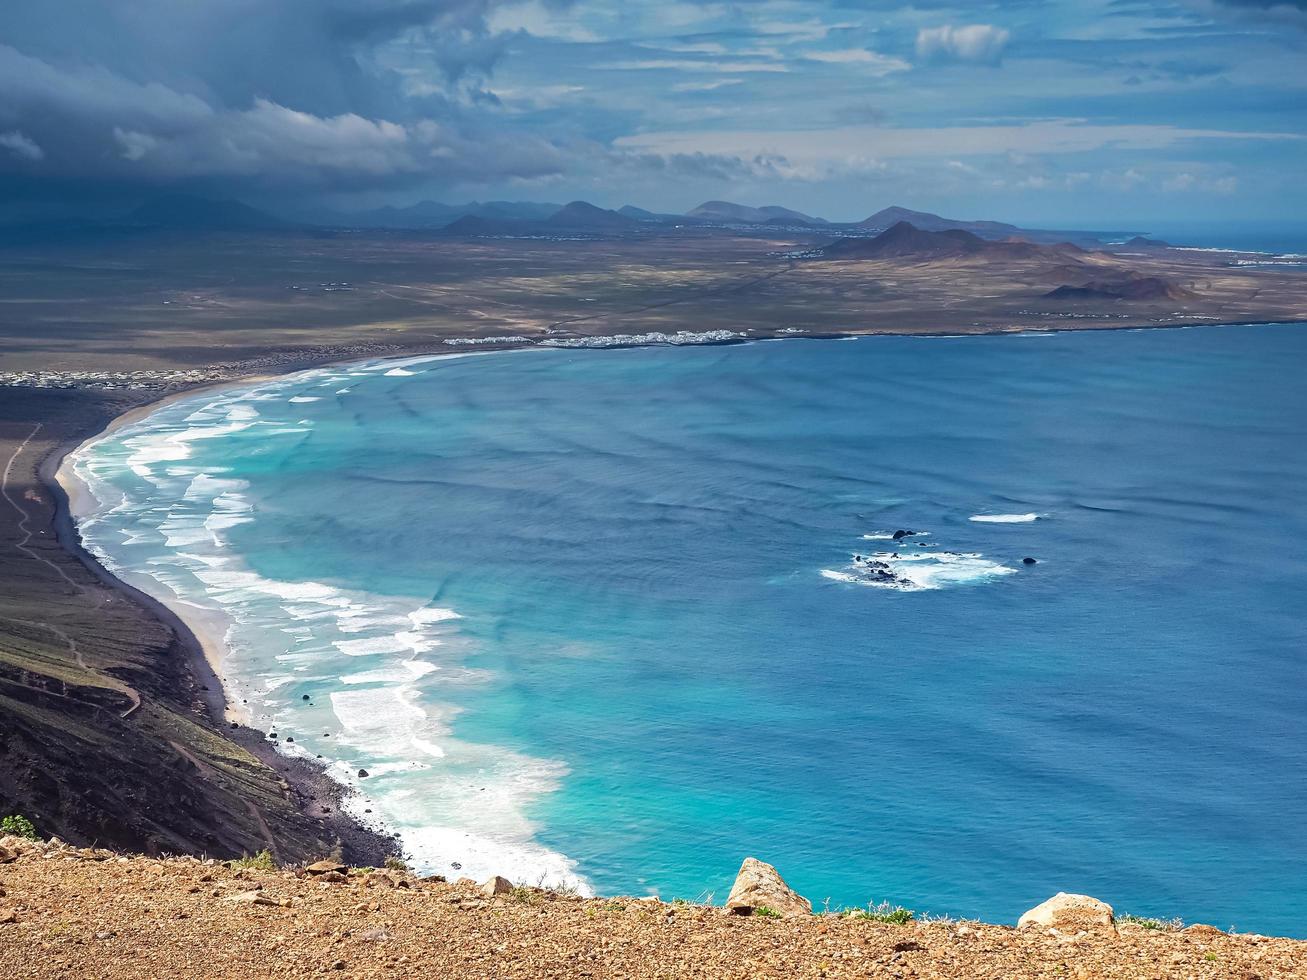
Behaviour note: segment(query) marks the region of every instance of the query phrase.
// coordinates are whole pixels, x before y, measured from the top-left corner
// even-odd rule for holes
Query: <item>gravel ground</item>
[[[302,869],[264,870],[186,858],[158,860],[9,838],[0,840],[0,976],[9,980],[39,977],[149,978],[358,977],[718,977],[1163,978],[1239,978],[1243,980],[1307,977],[1307,942],[1227,933],[1203,925],[1171,932],[1121,925],[1119,931],[1063,937],[976,923],[939,922],[892,925],[832,916],[779,919],[733,916],[718,908],[634,899],[581,899],[521,887],[490,898],[474,883],[418,879],[404,872],[350,869],[314,875]]]

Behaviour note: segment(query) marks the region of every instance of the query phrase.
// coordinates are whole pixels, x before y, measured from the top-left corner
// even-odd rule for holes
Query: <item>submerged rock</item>
[[[1061,934],[1074,935],[1087,932],[1116,932],[1113,908],[1107,904],[1089,896],[1060,892],[1048,900],[1025,913],[1018,921],[1018,929],[1036,928]]]
[[[1024,565],[1032,565],[1037,564],[1037,559],[1030,557],[1026,557],[1022,559]]]
[[[727,899],[726,908],[733,914],[750,915],[760,908],[765,908],[783,917],[790,917],[811,915],[811,903],[788,887],[774,867],[748,856],[743,863]]]

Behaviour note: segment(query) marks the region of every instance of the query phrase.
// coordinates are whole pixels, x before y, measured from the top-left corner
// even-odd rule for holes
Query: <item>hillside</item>
[[[843,238],[822,248],[822,257],[830,259],[905,259],[923,261],[965,257],[1005,258],[1046,258],[1063,260],[1081,254],[1082,250],[1073,244],[1041,245],[1023,241],[992,241],[960,228],[935,231],[921,229],[906,221],[900,221],[873,238]]]
[[[1020,233],[1021,229],[1014,225],[995,221],[967,221],[942,217],[933,213],[917,211],[897,206],[890,206],[857,223],[856,227],[872,231],[885,230],[901,222],[907,222],[920,229],[930,231],[964,230],[987,237],[1005,237]]]
[[[773,205],[758,207],[752,207],[724,201],[708,201],[687,212],[685,217],[699,220],[728,223],[747,224],[823,225],[826,221],[784,207]]]
[[[842,977],[1033,978],[1037,977],[1274,978],[1303,976],[1307,942],[1226,933],[1212,927],[1118,920],[1092,900],[1042,905],[1024,929],[950,920],[882,922],[868,916],[779,911],[736,915],[722,907],[636,898],[582,898],[496,880],[484,884],[417,877],[397,866],[381,870],[347,868],[331,861],[280,871],[255,861],[224,864],[192,858],[157,860],[0,837],[0,975],[15,980],[61,976],[116,978],[297,977],[321,974],[346,977]]]

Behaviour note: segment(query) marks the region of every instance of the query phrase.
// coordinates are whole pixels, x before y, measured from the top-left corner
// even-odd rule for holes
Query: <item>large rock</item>
[[[1061,935],[1073,935],[1090,932],[1116,932],[1113,907],[1091,897],[1077,894],[1059,893],[1022,915],[1018,922],[1018,928],[1051,931]]]
[[[324,875],[334,873],[343,873],[347,871],[347,866],[333,859],[324,859],[309,865],[304,869],[311,875]]]
[[[811,903],[788,887],[775,868],[752,857],[747,857],[743,863],[727,899],[727,909],[734,914],[750,915],[760,908],[765,908],[783,917],[812,915]]]
[[[481,885],[480,889],[482,894],[489,898],[511,893],[514,889],[512,882],[502,876],[494,876]]]

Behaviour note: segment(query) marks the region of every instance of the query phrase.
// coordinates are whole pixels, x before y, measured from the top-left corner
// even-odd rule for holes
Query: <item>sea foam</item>
[[[72,459],[72,466],[100,506],[78,518],[85,545],[110,568],[128,575],[184,616],[202,609],[205,620],[221,617],[229,653],[221,668],[231,703],[246,706],[253,724],[282,734],[281,750],[291,755],[326,758],[333,777],[367,795],[350,797],[345,807],[360,818],[400,834],[411,863],[422,871],[448,873],[457,866],[476,879],[502,873],[518,880],[589,888],[568,858],[537,843],[527,810],[539,796],[555,790],[567,769],[562,763],[456,738],[451,727],[459,690],[489,678],[461,663],[468,642],[458,635],[458,611],[420,599],[347,590],[323,581],[275,579],[246,564],[230,537],[259,520],[259,502],[247,482],[222,475],[227,466],[203,459],[199,448],[213,442],[212,456],[225,462],[257,450],[266,435],[297,432],[277,410],[315,398],[295,393],[340,376],[321,371],[174,404],[91,445]],[[351,375],[401,377],[416,373],[381,361]]]

